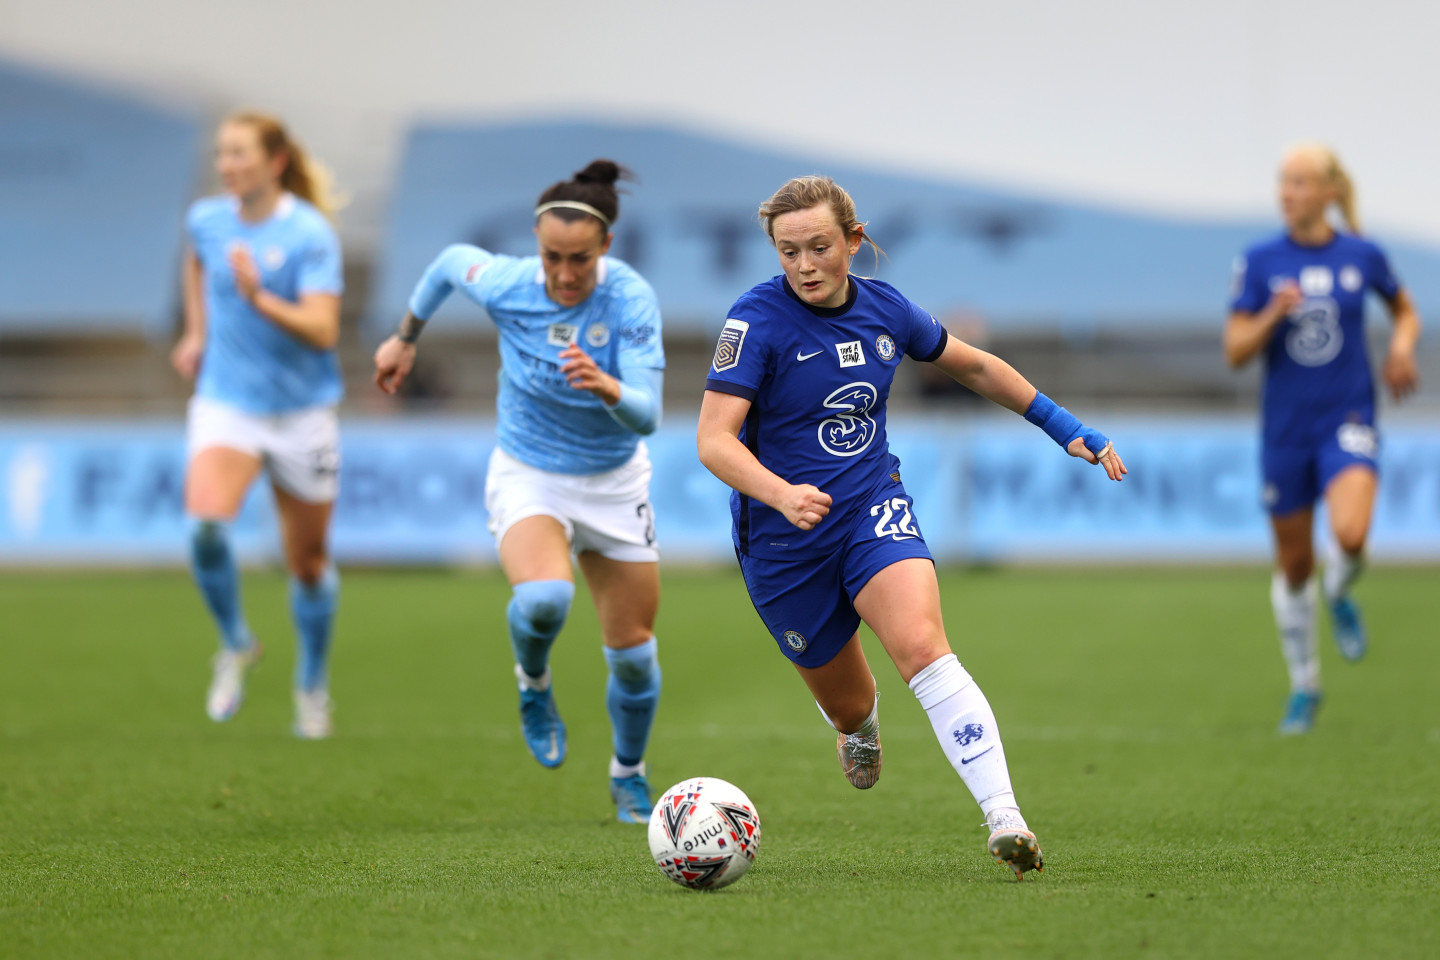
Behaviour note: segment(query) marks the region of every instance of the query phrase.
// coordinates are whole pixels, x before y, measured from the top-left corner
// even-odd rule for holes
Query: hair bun
[[[612,186],[620,179],[632,179],[630,172],[613,161],[606,159],[598,159],[593,161],[584,169],[575,173],[574,182],[579,183],[594,183]]]

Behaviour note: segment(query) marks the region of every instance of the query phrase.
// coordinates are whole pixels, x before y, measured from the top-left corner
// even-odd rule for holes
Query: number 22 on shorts
[[[915,538],[921,536],[914,525],[909,502],[905,498],[897,497],[882,502],[871,507],[870,513],[871,517],[879,517],[874,528],[876,538],[890,537],[897,541]],[[896,521],[896,512],[900,513],[900,519]]]

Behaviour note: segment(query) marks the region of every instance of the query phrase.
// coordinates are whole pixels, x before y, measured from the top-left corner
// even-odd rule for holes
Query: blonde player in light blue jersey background
[[[222,643],[207,697],[207,714],[218,723],[232,718],[242,702],[246,675],[261,651],[243,616],[238,572],[228,530],[261,469],[269,474],[278,510],[290,583],[290,602],[299,644],[295,681],[296,735],[314,740],[331,734],[328,655],[339,578],[327,552],[327,532],[338,485],[339,454],[336,406],[344,392],[334,349],[338,338],[342,284],[340,247],[326,215],[333,209],[325,176],[273,116],[240,112],[221,123],[216,138],[216,168],[226,193],[196,201],[186,217],[189,246],[184,263],[185,330],[171,357],[177,372],[197,383],[188,411],[185,509],[192,522],[192,567],[196,582],[219,629]]]
[[[418,284],[398,333],[381,345],[376,355],[376,383],[393,395],[413,367],[416,341],[425,323],[450,293],[457,290],[486,310],[499,329],[502,362],[498,396],[498,444],[488,468],[486,503],[503,570],[514,588],[506,617],[515,657],[523,735],[534,758],[545,767],[557,767],[566,757],[566,732],[555,703],[547,656],[573,602],[572,550],[590,588],[600,621],[609,673],[606,702],[615,737],[609,782],[619,821],[646,824],[652,807],[643,758],[660,693],[661,677],[653,628],[659,601],[658,552],[649,495],[651,467],[641,435],[652,433],[660,421],[664,359],[660,315],[653,290],[632,268],[607,256],[619,205],[615,183],[627,172],[609,160],[596,160],[569,181],[556,183],[541,195],[535,213],[539,255],[520,258],[489,253],[472,245],[451,245],[431,264]]]

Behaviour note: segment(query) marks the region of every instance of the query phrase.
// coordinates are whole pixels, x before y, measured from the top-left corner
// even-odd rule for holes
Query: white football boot
[[[321,689],[309,692],[298,690],[294,691],[295,720],[293,731],[296,736],[303,739],[316,740],[328,738],[334,732],[331,717],[332,704],[327,690]]]
[[[254,639],[247,649],[238,651],[225,647],[212,659],[213,675],[211,684],[207,693],[206,708],[207,715],[215,722],[225,722],[234,716],[243,701],[245,679],[249,671],[261,656],[261,645]]]
[[[1023,874],[1032,869],[1043,873],[1043,855],[1034,833],[1030,831],[1017,808],[1001,808],[991,812],[986,824],[991,831],[987,846],[994,859],[1014,871],[1017,881],[1023,879]]]

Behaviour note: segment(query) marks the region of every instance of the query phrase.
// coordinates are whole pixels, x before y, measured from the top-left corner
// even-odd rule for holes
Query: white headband
[[[608,217],[595,207],[579,201],[559,200],[545,203],[538,206],[534,211],[537,218],[544,213],[557,208],[577,210],[591,215],[597,218],[608,228],[612,222]]]

